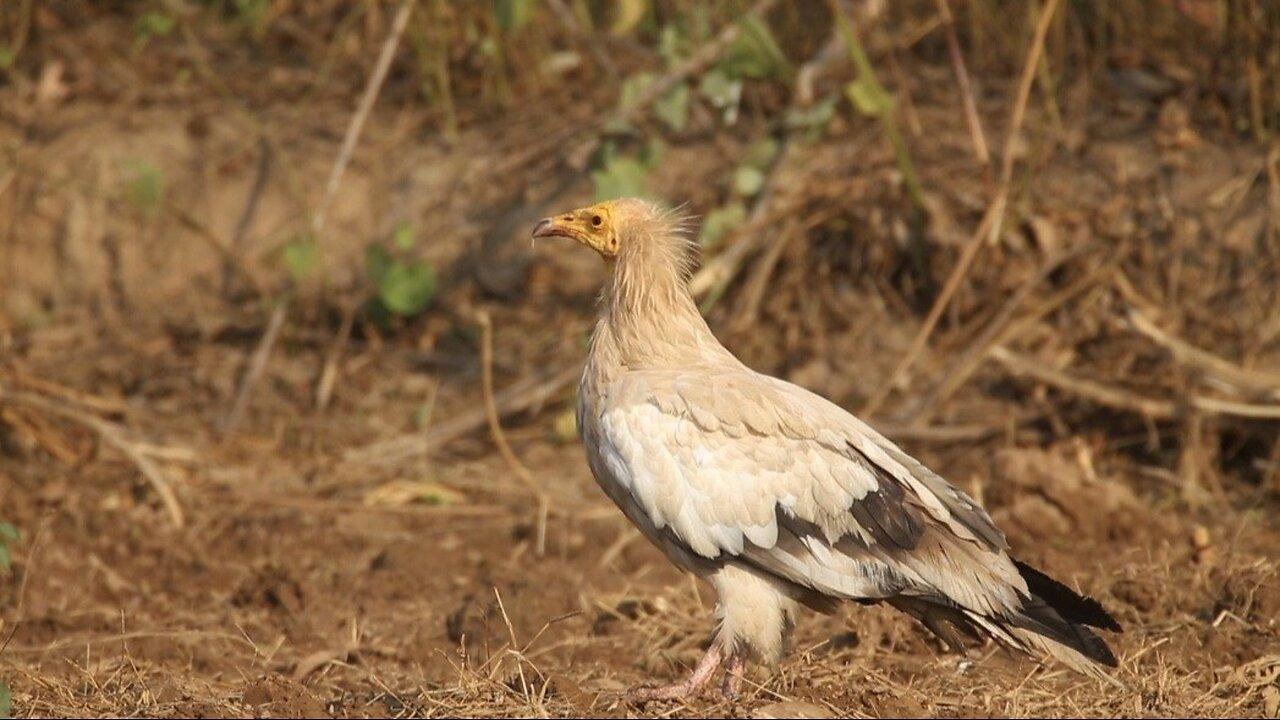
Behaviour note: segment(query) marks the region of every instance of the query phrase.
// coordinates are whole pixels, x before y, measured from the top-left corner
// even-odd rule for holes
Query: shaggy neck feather
[[[689,266],[692,249],[688,240],[674,228],[657,223],[658,227],[625,239],[602,294],[603,310],[593,338],[593,355],[599,355],[603,365],[600,370],[685,366],[728,355],[715,338],[700,313],[688,289]]]

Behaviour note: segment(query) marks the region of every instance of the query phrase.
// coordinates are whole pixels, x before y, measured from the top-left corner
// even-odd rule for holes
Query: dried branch
[[[386,78],[390,65],[417,0],[404,0],[392,21],[392,27],[382,47],[375,67],[366,84],[365,90],[351,119],[338,155],[331,169],[323,197],[313,216],[311,226],[313,235],[318,237],[324,228],[328,211],[348,165],[366,120]],[[231,433],[239,421],[252,390],[259,380],[287,314],[290,301],[287,295],[277,304],[268,322],[267,328],[254,352],[253,361],[242,378],[231,410],[222,423],[222,433]]]
[[[240,384],[231,409],[221,422],[219,429],[224,434],[230,434],[240,422],[247,407],[251,392],[263,374],[272,349],[282,329],[286,317],[288,304],[286,300],[281,300],[276,305],[269,319],[267,327],[250,360]]]
[[[1014,317],[1035,288],[1066,262],[1084,253],[1087,248],[1082,247],[1055,254],[1044,262],[1039,270],[1026,280],[1008,300],[998,314],[954,362],[949,362],[946,374],[915,406],[907,416],[913,424],[927,422],[937,407],[943,403],[977,371],[993,346],[1011,340],[1018,330],[1052,311],[1077,293],[1094,285],[1103,270],[1097,269],[1088,273],[1081,281],[1074,283],[1068,292],[1059,293],[1051,302],[1043,303],[1014,323]]]
[[[358,307],[358,303],[348,303],[344,308],[341,322],[338,333],[329,350],[317,386],[315,402],[317,410],[325,410],[332,396],[332,392],[338,376],[338,368],[353,328]]]
[[[873,415],[923,350],[941,317],[985,242],[993,242],[1000,237],[1013,171],[1015,142],[1022,125],[1036,68],[1043,51],[1045,37],[1060,0],[1049,0],[1040,16],[1020,79],[1003,148],[1000,181],[997,193],[975,232],[968,242],[939,295],[908,350],[877,394],[862,409],[863,415]]]
[[[498,411],[494,398],[492,376],[492,322],[487,310],[480,310],[477,318],[482,330],[481,346],[482,378],[482,387],[486,419],[494,442],[507,465],[526,488],[537,498],[539,506],[537,528],[536,552],[540,557],[545,551],[546,521],[549,502],[546,492],[512,450],[502,429]]]
[[[434,449],[454,439],[472,433],[485,426],[488,420],[487,408],[474,408],[433,426],[428,432],[413,432],[348,450],[343,457],[343,462],[358,464],[391,464],[426,455]],[[551,401],[580,376],[581,368],[577,365],[564,368],[552,375],[528,379],[516,383],[494,397],[494,404],[500,418],[542,406]]]
[[[224,295],[228,293],[231,285],[232,271],[236,266],[244,238],[256,214],[270,174],[272,146],[264,135],[259,140],[259,157],[254,180],[242,212],[237,222],[229,247],[230,257],[224,257],[222,272],[222,291]]]
[[[104,442],[120,451],[139,471],[156,492],[175,527],[183,527],[185,523],[183,510],[165,477],[157,466],[133,443],[128,440],[123,429],[119,425],[38,394],[21,391],[13,391],[0,388],[0,401],[23,405],[73,421],[96,432]]]
[[[1063,391],[1108,407],[1134,412],[1157,420],[1170,420],[1185,414],[1179,404],[1168,400],[1145,397],[1124,389],[1085,379],[1077,378],[1052,369],[1041,363],[1001,347],[992,348],[991,356],[1015,374],[1027,376]],[[1280,420],[1280,405],[1252,404],[1190,395],[1186,400],[1187,406],[1208,414],[1224,415],[1256,419]]]
[[[961,94],[966,120],[977,159],[985,166],[990,164],[990,157],[980,117],[977,112],[976,105],[963,54],[956,31],[953,16],[950,10],[948,0],[935,0],[945,29],[950,57],[959,90]]]
[[[1161,329],[1137,308],[1129,308],[1128,319],[1133,328],[1169,352],[1175,360],[1192,366],[1216,378],[1225,384],[1280,398],[1280,372],[1247,369],[1207,351],[1201,349]]]

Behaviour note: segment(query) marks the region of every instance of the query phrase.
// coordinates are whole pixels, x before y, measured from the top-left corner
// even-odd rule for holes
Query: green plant
[[[833,92],[806,108],[794,108],[788,111],[784,119],[785,124],[789,129],[798,130],[803,130],[803,137],[808,141],[816,140],[823,132],[834,116],[839,100],[839,95]]]
[[[11,717],[11,693],[9,688],[4,682],[0,682],[0,719],[6,719]]]
[[[10,545],[18,542],[20,538],[20,534],[14,526],[7,522],[0,522],[0,570],[8,572],[11,566],[11,552]]]
[[[895,102],[893,97],[878,80],[873,67],[852,25],[837,3],[832,2],[832,9],[838,29],[857,71],[857,78],[845,86],[846,94],[856,111],[880,122],[889,140],[913,206],[917,212],[925,212],[924,195],[917,171],[895,117]]]
[[[409,223],[400,223],[390,237],[392,250],[381,244],[372,244],[366,250],[366,274],[374,289],[371,312],[376,317],[398,316],[407,317],[417,315],[429,305],[436,293],[438,282],[435,268],[423,261],[407,259],[407,254],[416,244],[416,237]]]
[[[726,203],[708,212],[699,235],[699,242],[706,250],[714,249],[728,233],[746,221],[748,214],[745,200],[756,196],[763,190],[766,180],[766,174],[779,151],[779,143],[772,138],[766,138],[751,145],[739,166],[730,175],[732,195]]]
[[[135,39],[134,44],[135,48],[140,50],[145,47],[150,40],[155,37],[163,37],[169,35],[173,30],[176,24],[175,18],[162,9],[158,8],[143,13],[135,23],[134,32]]]
[[[300,282],[312,273],[319,264],[320,260],[320,246],[309,233],[299,233],[287,242],[280,250],[281,260],[295,282]]]
[[[620,197],[649,195],[648,174],[651,169],[659,160],[664,150],[664,145],[660,139],[652,138],[646,146],[637,154],[621,154],[615,141],[608,141],[603,144],[591,174],[596,200],[600,201]]]
[[[158,212],[164,200],[165,182],[163,173],[157,168],[144,160],[136,159],[125,162],[125,166],[128,179],[126,185],[126,196],[130,204],[143,215],[150,217]]]
[[[742,224],[747,219],[747,211],[745,205],[739,200],[733,200],[725,205],[713,209],[707,213],[700,231],[699,242],[706,250],[714,249],[729,232]]]
[[[494,11],[498,25],[503,31],[509,33],[517,31],[526,25],[531,18],[536,4],[536,0],[495,0]]]

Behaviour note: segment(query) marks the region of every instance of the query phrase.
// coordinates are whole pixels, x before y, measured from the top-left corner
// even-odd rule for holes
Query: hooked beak
[[[580,231],[558,218],[551,217],[540,220],[534,228],[531,236],[535,239],[554,237],[559,237],[585,241]]]
[[[551,218],[544,218],[537,223],[533,230],[532,235],[533,238],[540,238],[551,237],[557,235],[557,231],[555,221]]]

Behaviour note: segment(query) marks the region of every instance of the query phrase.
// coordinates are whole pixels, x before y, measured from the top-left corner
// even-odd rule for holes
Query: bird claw
[[[712,650],[703,660],[687,680],[682,682],[661,686],[648,686],[635,688],[622,695],[623,702],[641,705],[652,701],[669,700],[685,701],[705,694],[708,689],[708,682],[721,663],[721,656],[717,650]],[[746,658],[740,654],[734,653],[728,658],[720,691],[725,700],[733,701],[739,698],[745,672]]]
[[[734,655],[729,659],[721,689],[722,694],[726,700],[733,701],[737,700],[741,694],[741,690],[744,678],[746,661],[741,655]]]
[[[696,686],[686,681],[662,686],[645,686],[634,688],[624,694],[623,700],[629,703],[642,705],[652,701],[669,700],[686,700],[702,694],[704,687],[700,685]]]
[[[664,686],[635,688],[624,695],[623,699],[628,702],[642,704],[656,700],[685,700],[698,695],[704,690],[707,683],[722,664],[724,657],[723,650],[714,644],[706,653],[688,678],[682,682]]]

